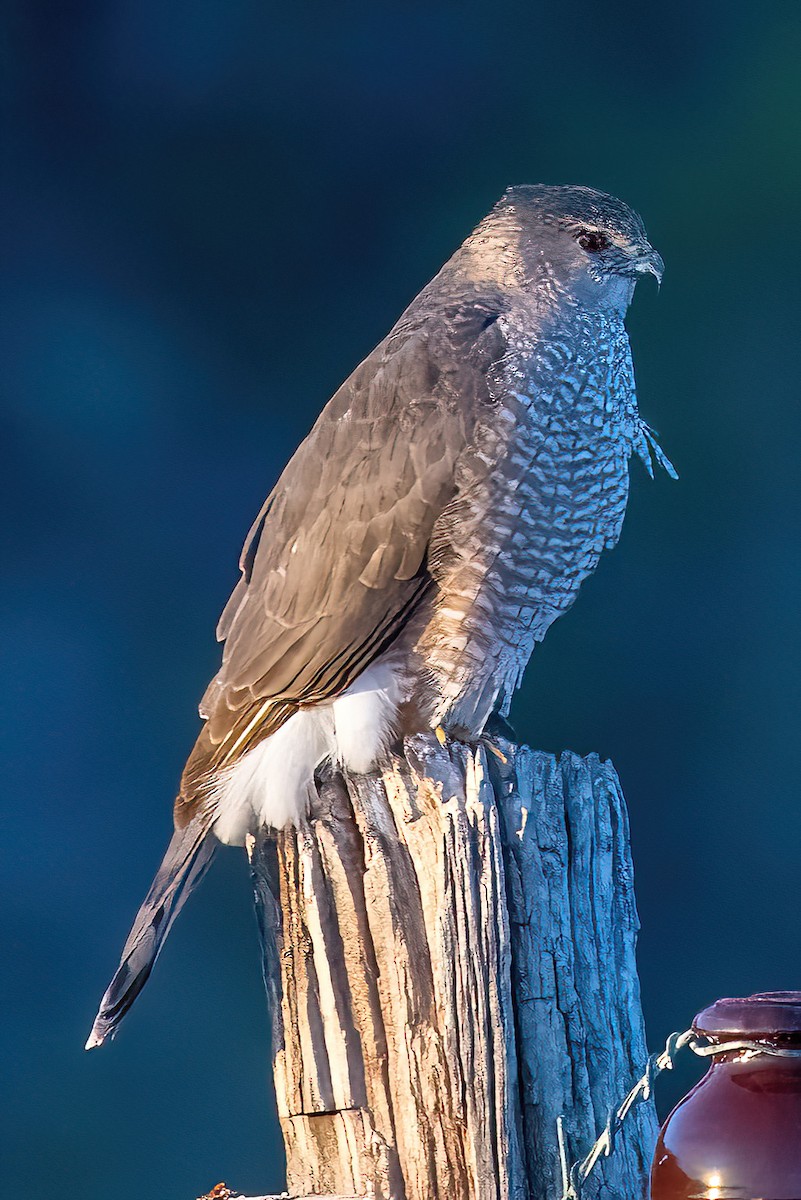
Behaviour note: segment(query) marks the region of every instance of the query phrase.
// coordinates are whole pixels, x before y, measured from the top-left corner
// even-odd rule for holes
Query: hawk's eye
[[[582,230],[577,236],[576,240],[583,249],[591,253],[598,253],[608,248],[611,244],[609,238],[604,234],[598,231],[588,230]]]

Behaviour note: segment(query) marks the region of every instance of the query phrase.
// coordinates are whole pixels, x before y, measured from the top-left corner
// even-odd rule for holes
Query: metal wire
[[[642,1076],[617,1107],[610,1109],[604,1128],[585,1157],[569,1165],[563,1115],[557,1118],[557,1136],[562,1185],[561,1200],[582,1200],[583,1184],[601,1157],[608,1157],[613,1151],[624,1121],[635,1106],[650,1099],[654,1080],[662,1071],[673,1069],[676,1053],[688,1046],[697,1056],[706,1057],[731,1052],[738,1052],[748,1056],[767,1054],[779,1057],[801,1057],[801,1047],[778,1047],[767,1043],[745,1039],[724,1043],[710,1042],[697,1036],[690,1028],[682,1033],[673,1033],[668,1037],[663,1052],[649,1056]]]

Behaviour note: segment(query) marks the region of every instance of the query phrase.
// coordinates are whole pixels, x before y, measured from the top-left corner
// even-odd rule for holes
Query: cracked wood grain
[[[418,735],[382,773],[348,778],[331,769],[318,780],[309,821],[300,829],[260,837],[250,852],[273,1029],[273,1066],[290,1193],[426,1200],[558,1200],[560,1189],[555,1118],[563,1113],[574,1157],[585,1151],[612,1105],[638,1075],[646,1054],[635,958],[637,919],[625,805],[614,768],[595,757],[553,756],[501,743],[505,764],[477,748]],[[602,1195],[643,1197],[656,1124],[653,1111],[643,1108],[600,1175]]]

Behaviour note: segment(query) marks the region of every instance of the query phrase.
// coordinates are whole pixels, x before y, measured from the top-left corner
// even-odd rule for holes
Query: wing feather
[[[456,304],[450,311],[409,313],[339,389],[283,472],[248,534],[240,560],[242,575],[220,619],[217,636],[225,640],[222,664],[201,702],[201,715],[208,719],[186,768],[175,811],[180,824],[188,820],[209,776],[281,725],[299,706],[331,698],[343,690],[394,639],[435,584],[426,563],[434,523],[455,496],[460,458],[468,451],[483,408],[492,401],[490,375],[507,349],[496,318],[500,296]]]

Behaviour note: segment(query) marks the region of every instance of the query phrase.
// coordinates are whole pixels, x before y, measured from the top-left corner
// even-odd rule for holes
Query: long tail
[[[113,1038],[120,1023],[145,985],[173,922],[191,892],[203,876],[211,861],[218,842],[210,832],[211,819],[207,813],[199,813],[186,827],[175,832],[151,887],[138,913],[122,952],[120,964],[102,1000],[85,1048],[92,1049]]]

